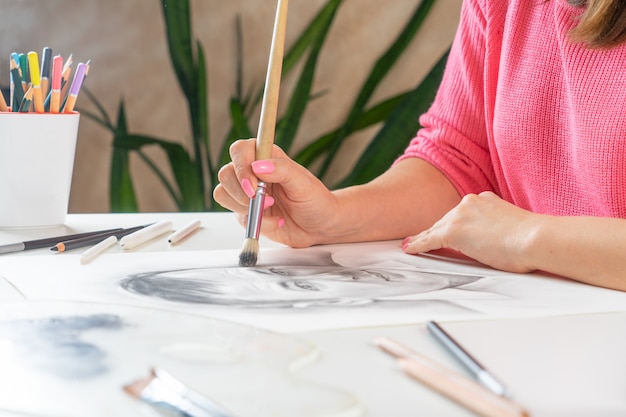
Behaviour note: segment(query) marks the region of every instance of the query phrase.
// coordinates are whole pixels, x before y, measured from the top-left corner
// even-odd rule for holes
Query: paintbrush
[[[284,47],[288,4],[288,0],[278,0],[276,15],[271,45],[269,61],[261,110],[260,121],[256,142],[256,150],[255,159],[259,160],[271,158],[275,132]],[[257,264],[259,245],[259,239],[267,185],[261,180],[258,184],[255,196],[250,201],[246,231],[246,237],[239,259],[239,266],[253,266]]]
[[[477,414],[483,417],[529,417],[529,413],[525,408],[508,398],[495,394],[474,380],[454,372],[423,356],[394,340],[386,337],[380,337],[375,340],[376,345],[382,350],[397,359],[402,370],[411,377]]]
[[[156,368],[151,370],[150,377],[136,381],[123,387],[123,390],[135,398],[139,399],[152,406],[173,413],[167,415],[183,415],[189,417],[232,417],[232,414],[210,399],[203,395],[190,389],[177,379],[161,369]]]

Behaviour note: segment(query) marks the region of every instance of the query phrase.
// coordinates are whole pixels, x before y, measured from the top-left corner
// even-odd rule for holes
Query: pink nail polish
[[[283,227],[285,223],[285,219],[284,218],[280,218],[278,221],[278,227],[279,229]]]
[[[275,201],[273,197],[269,196],[265,196],[264,203],[264,209],[266,209],[274,205]]]
[[[253,172],[257,174],[269,174],[274,172],[275,168],[274,164],[272,162],[265,160],[258,160],[260,161],[255,161],[251,164],[252,166]]]
[[[255,191],[251,184],[249,180],[244,178],[241,182],[241,185],[245,193],[249,198],[253,198],[255,195]]]

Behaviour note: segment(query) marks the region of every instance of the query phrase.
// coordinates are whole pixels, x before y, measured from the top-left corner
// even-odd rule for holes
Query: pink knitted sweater
[[[428,112],[419,119],[423,127],[412,141],[401,158],[416,157],[425,159],[440,169],[453,183],[462,195],[490,190],[516,205],[535,212],[557,215],[584,215],[626,218],[626,45],[606,50],[592,50],[569,41],[568,34],[582,10],[569,5],[565,0],[465,0],[462,10],[460,24],[437,98]]]

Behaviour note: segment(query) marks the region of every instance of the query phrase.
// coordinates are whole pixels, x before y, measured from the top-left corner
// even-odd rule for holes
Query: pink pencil
[[[60,101],[62,80],[63,64],[63,60],[62,56],[58,55],[53,59],[51,91],[50,106],[50,113],[59,113],[60,109]]]

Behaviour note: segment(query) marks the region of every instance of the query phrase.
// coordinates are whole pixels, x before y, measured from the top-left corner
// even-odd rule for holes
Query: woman
[[[430,110],[419,119],[423,127],[404,153],[388,171],[370,183],[331,192],[321,182],[275,147],[271,159],[254,162],[254,141],[237,141],[231,148],[232,163],[222,168],[214,195],[219,204],[237,213],[243,224],[258,179],[272,184],[262,232],[270,238],[295,247],[342,242],[404,238],[403,251],[414,254],[448,247],[495,268],[513,272],[546,271],[607,288],[626,290],[626,2],[620,0],[549,0],[541,2],[522,0],[465,0],[462,9],[460,23],[440,89]]]

